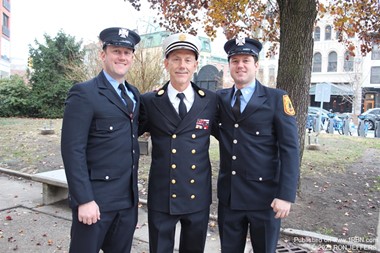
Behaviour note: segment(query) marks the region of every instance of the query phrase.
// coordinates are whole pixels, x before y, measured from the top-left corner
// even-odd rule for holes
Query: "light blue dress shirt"
[[[256,80],[254,80],[251,84],[241,89],[241,93],[242,93],[241,97],[240,112],[243,112],[248,103],[252,96],[255,90],[256,84]],[[231,108],[234,104],[236,99],[235,93],[236,94],[237,89],[235,85],[233,97],[231,101]]]
[[[121,90],[117,87],[119,87],[119,83],[109,75],[103,69],[103,72],[106,78],[111,84],[117,93],[122,99],[125,104],[126,104],[126,102],[121,96]],[[136,101],[134,97],[133,93],[126,88],[126,92],[129,97],[130,97],[133,102],[134,107],[133,110],[134,110],[136,103]]]

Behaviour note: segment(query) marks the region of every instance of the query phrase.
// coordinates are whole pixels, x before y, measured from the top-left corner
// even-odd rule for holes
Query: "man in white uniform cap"
[[[211,200],[211,166],[208,152],[210,139],[210,134],[215,133],[211,130],[218,125],[214,119],[217,110],[215,93],[200,88],[190,81],[197,67],[200,48],[200,42],[194,35],[179,33],[167,37],[163,43],[163,48],[165,55],[164,65],[170,76],[170,80],[162,87],[156,91],[142,95],[142,111],[140,115],[140,134],[144,132],[150,132],[152,140],[152,161],[150,169],[148,196],[148,218],[150,253],[166,253],[173,252],[176,224],[181,222],[181,231],[179,253],[203,253],[207,234],[209,211]]]

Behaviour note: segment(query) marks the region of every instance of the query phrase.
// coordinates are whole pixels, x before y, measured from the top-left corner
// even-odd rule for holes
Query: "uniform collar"
[[[255,80],[252,82],[247,86],[241,89],[242,95],[244,97],[245,101],[248,101],[249,99],[253,94],[255,90],[256,86],[256,80]],[[236,86],[234,86],[234,94],[233,92],[234,96],[237,90]]]
[[[194,99],[194,91],[191,84],[189,84],[187,88],[182,92],[177,91],[169,81],[169,84],[167,89],[168,95],[170,100],[173,101],[175,100],[178,93],[184,93],[185,97],[185,99],[189,101],[193,101]]]

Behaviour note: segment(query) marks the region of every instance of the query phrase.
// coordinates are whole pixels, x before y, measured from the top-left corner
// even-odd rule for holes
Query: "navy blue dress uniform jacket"
[[[256,90],[238,120],[235,119],[231,109],[231,101],[234,90],[230,88],[217,91],[220,110],[220,121],[219,125],[220,133],[219,139],[220,145],[220,169],[217,188],[219,201],[234,210],[263,210],[269,208],[274,198],[295,202],[299,171],[299,147],[296,120],[295,116],[290,116],[284,112],[283,96],[287,94],[282,90],[265,87],[256,80]]]
[[[133,92],[134,96],[137,101],[133,115],[128,114],[126,106],[102,72],[98,76],[91,80],[75,85],[70,89],[66,103],[63,122],[61,148],[69,190],[70,207],[75,208],[79,205],[95,200],[101,211],[112,211],[130,207],[138,203],[137,174],[139,154],[138,135],[138,119],[134,116],[139,114],[140,103],[139,98],[139,91],[134,87],[127,84],[129,90]]]
[[[152,161],[150,169],[148,193],[148,208],[157,211],[168,213],[174,215],[193,213],[208,208],[211,203],[211,167],[208,152],[212,127],[217,127],[214,118],[217,112],[217,103],[216,94],[208,90],[202,90],[192,83],[195,94],[194,103],[182,121],[169,99],[167,92],[168,83],[156,92],[150,92],[142,95],[141,101],[142,105],[140,121],[141,125],[140,133],[150,132],[152,143]]]

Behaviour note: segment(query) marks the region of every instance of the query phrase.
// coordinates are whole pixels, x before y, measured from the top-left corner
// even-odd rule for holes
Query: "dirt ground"
[[[379,216],[380,200],[380,153],[378,148],[367,148],[363,155],[345,167],[344,171],[325,171],[321,173],[303,173],[301,178],[299,195],[289,217],[283,220],[283,228],[290,228],[310,231],[349,240],[356,237],[362,243],[374,244]],[[63,168],[59,145],[61,120],[37,120],[32,123],[9,119],[0,121],[1,125],[0,150],[0,167],[31,174],[51,170]],[[142,155],[140,161],[140,178],[141,190],[140,197],[144,198],[146,194],[147,178],[150,160],[149,156]],[[56,133],[48,135],[41,134],[41,127],[52,126]],[[213,169],[214,173],[213,180],[214,190],[216,189],[216,185],[218,161],[213,161]],[[210,214],[216,215],[217,199],[214,191],[213,202]],[[318,170],[311,165],[306,168]],[[14,132],[14,128],[19,129]]]

